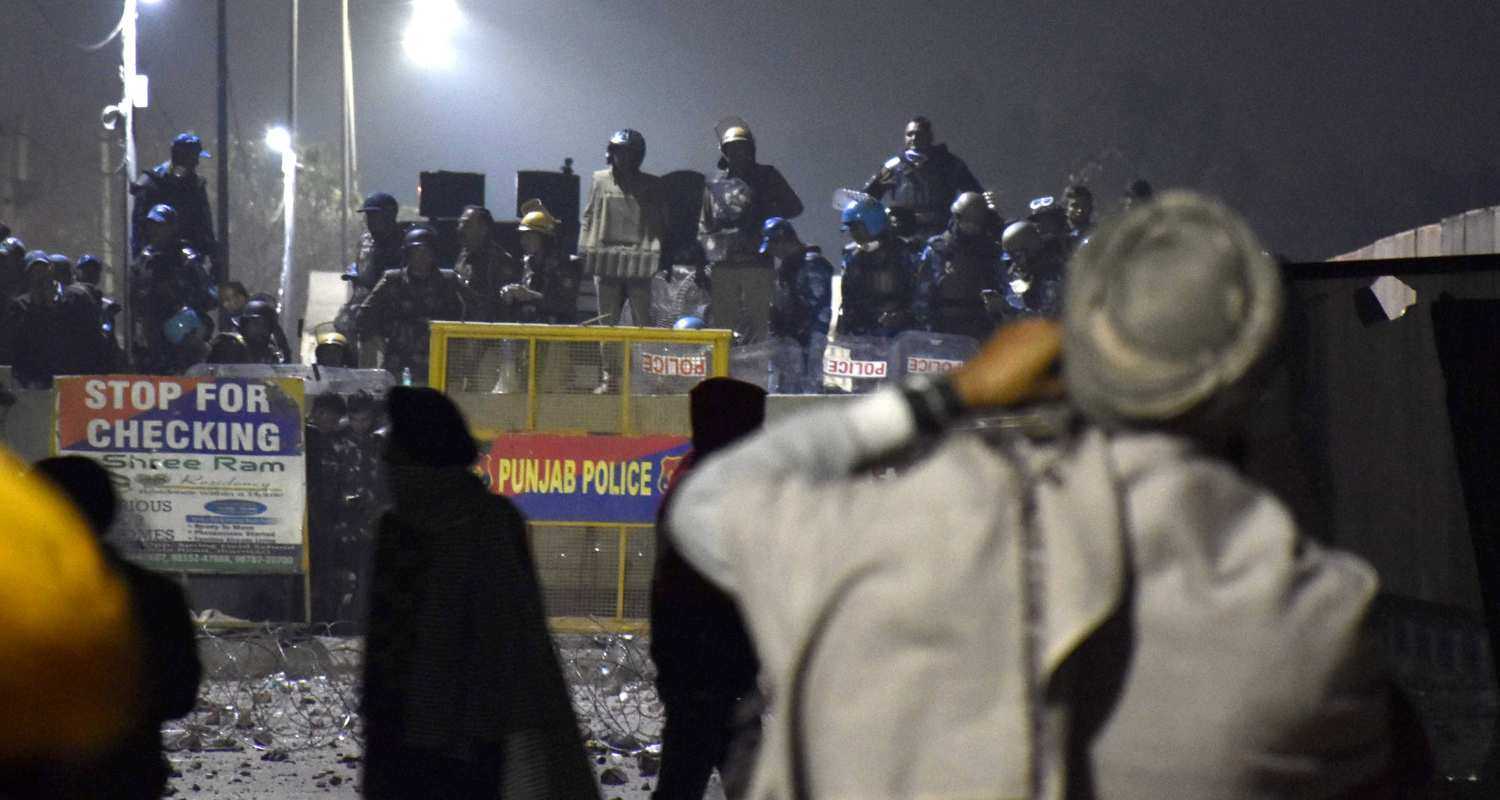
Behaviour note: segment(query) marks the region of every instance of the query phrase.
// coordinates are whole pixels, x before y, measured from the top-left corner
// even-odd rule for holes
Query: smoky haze
[[[901,146],[901,127],[914,113],[931,117],[938,134],[1015,215],[1032,196],[1060,193],[1071,178],[1089,181],[1105,211],[1136,176],[1162,187],[1190,186],[1220,195],[1247,214],[1273,249],[1301,259],[1322,258],[1467,208],[1500,202],[1493,131],[1500,129],[1500,64],[1490,56],[1500,10],[1493,2],[1457,1],[1435,5],[1335,1],[1253,5],[1204,2],[837,2],[804,3],[563,0],[547,3],[460,1],[465,18],[452,68],[423,70],[404,58],[399,40],[411,9],[407,2],[368,0],[352,4],[361,191],[389,190],[411,209],[419,170],[484,171],[490,207],[510,216],[517,169],[556,169],[570,156],[581,174],[603,167],[603,142],[616,127],[636,127],[648,138],[648,171],[711,170],[717,155],[712,126],[722,115],[743,115],[756,134],[761,161],[779,166],[809,208],[799,224],[805,238],[831,249],[841,241],[829,197],[840,186],[857,186]],[[98,109],[118,96],[118,44],[87,55],[63,41],[97,38],[114,22],[116,2],[5,0],[11,39],[0,58],[0,119],[9,131],[19,116],[38,145],[32,155],[99,166]],[[141,11],[141,62],[152,81],[152,107],[142,114],[142,167],[162,160],[172,131],[196,129],[212,147],[214,126],[214,4],[203,0],[164,0]],[[232,132],[249,139],[286,119],[288,2],[257,0],[230,3]],[[338,144],[338,3],[328,0],[303,2],[299,110],[302,141]],[[66,226],[70,214],[95,213],[98,178],[66,180],[67,168],[53,165],[40,226]]]

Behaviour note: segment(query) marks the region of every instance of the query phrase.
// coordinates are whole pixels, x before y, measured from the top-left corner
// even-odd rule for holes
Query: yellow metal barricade
[[[477,437],[486,442],[517,433],[619,436],[690,436],[687,392],[704,378],[729,374],[730,330],[682,331],[658,328],[602,327],[436,322],[431,324],[431,355],[428,385],[443,390],[463,411]],[[555,630],[640,630],[645,624],[656,541],[654,525],[637,521],[583,522],[561,519],[531,520],[533,553]]]

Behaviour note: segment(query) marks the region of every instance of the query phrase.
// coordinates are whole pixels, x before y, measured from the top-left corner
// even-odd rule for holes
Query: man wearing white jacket
[[[1071,266],[1064,324],[1033,320],[1003,328],[969,364],[946,379],[889,388],[845,405],[788,419],[706,461],[684,481],[669,515],[681,554],[738,600],[759,652],[772,703],[751,796],[758,798],[1257,798],[1354,796],[1380,781],[1390,759],[1389,684],[1371,655],[1364,621],[1378,581],[1368,564],[1304,539],[1284,505],[1213,455],[1213,432],[1224,430],[1277,338],[1283,309],[1279,271],[1236,214],[1198,196],[1177,193],[1134,211],[1099,233]],[[861,468],[917,444],[929,450],[895,479],[877,479]],[[1065,353],[1066,404],[1055,372],[1058,353]]]

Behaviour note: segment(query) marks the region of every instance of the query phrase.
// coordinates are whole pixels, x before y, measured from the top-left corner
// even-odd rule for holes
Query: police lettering
[[[641,355],[641,369],[647,374],[672,377],[680,376],[691,377],[707,377],[707,359],[703,356],[671,356],[647,353]]]
[[[955,370],[964,363],[957,360],[912,356],[908,356],[906,363],[906,371],[910,374],[945,373]]]
[[[827,376],[872,379],[886,378],[887,372],[887,361],[859,361],[842,359],[824,358],[824,371]]]

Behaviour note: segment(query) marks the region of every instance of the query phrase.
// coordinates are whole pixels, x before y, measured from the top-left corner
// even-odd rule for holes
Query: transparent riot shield
[[[890,362],[891,341],[880,337],[840,336],[829,342],[824,350],[822,362],[822,373],[823,385],[827,390],[845,393],[863,393],[871,391],[894,377]]]
[[[734,378],[755,384],[773,394],[797,394],[807,391],[808,377],[805,354],[798,342],[785,338],[776,338],[749,345],[731,348],[730,357],[730,374]]]
[[[671,327],[682,317],[694,317],[706,321],[710,302],[710,294],[706,279],[700,282],[696,276],[696,268],[685,265],[674,265],[671,269],[671,281],[665,273],[658,272],[651,280],[651,318],[657,322],[657,327]]]
[[[896,336],[891,342],[891,362],[894,377],[898,380],[909,375],[946,373],[955,369],[978,352],[979,342],[971,337],[918,331],[908,331]]]

